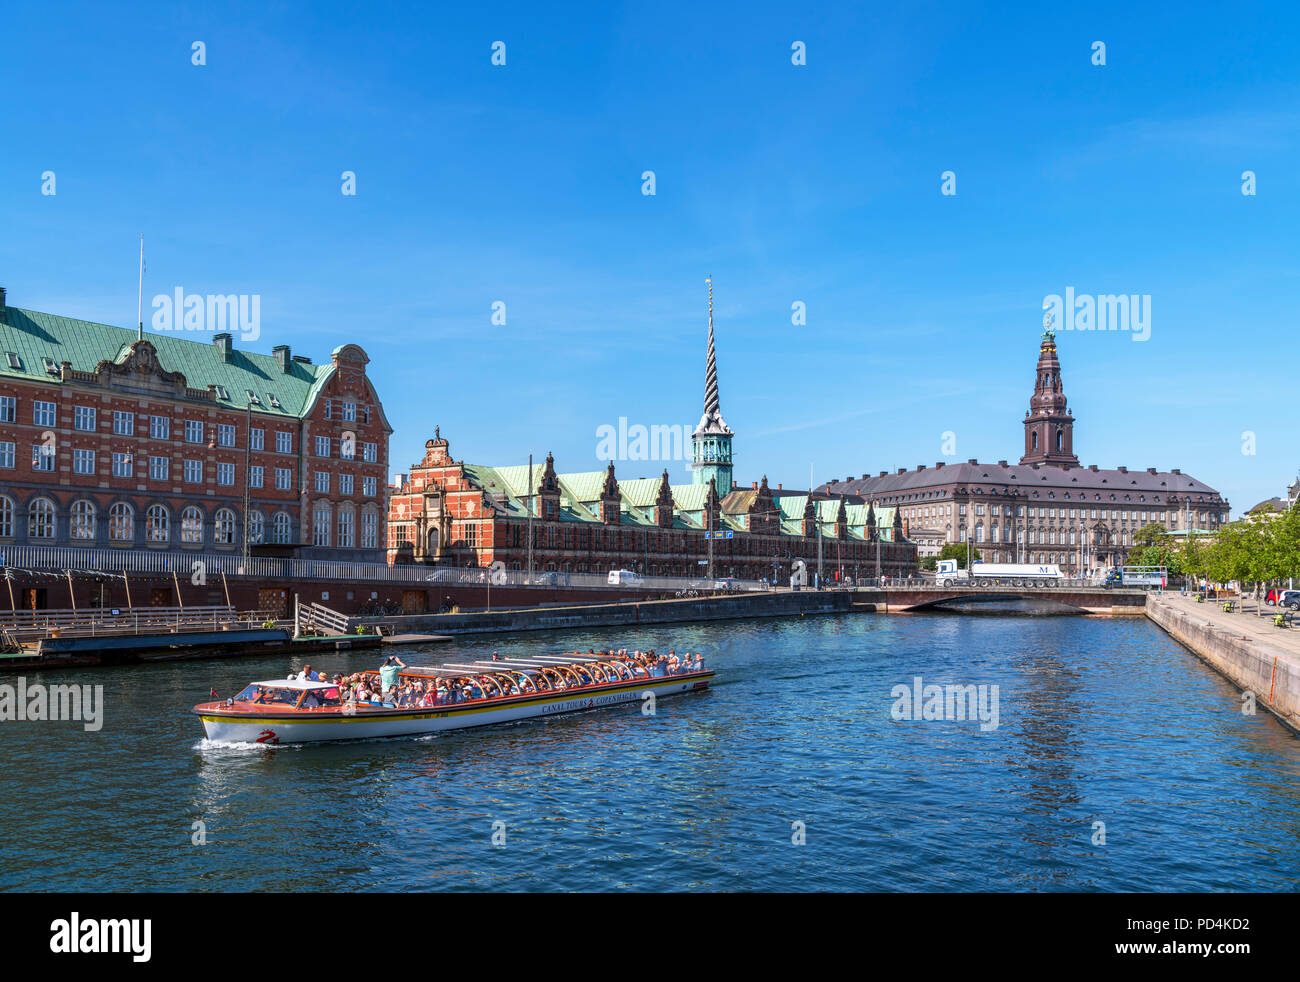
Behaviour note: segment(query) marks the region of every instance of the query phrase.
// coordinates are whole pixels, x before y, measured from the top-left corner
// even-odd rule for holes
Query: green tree
[[[1183,543],[1179,553],[1183,573],[1190,576],[1201,577],[1206,575],[1206,550],[1198,540],[1196,536],[1189,533]]]
[[[1168,531],[1161,524],[1151,523],[1144,526],[1134,533],[1134,551],[1143,550],[1166,543],[1169,539]],[[1130,557],[1129,565],[1136,565]],[[1156,565],[1148,564],[1143,565]]]
[[[958,568],[966,568],[967,552],[969,547],[972,562],[983,561],[979,550],[964,543],[950,543],[943,546],[938,557],[939,560],[952,559],[957,560]]]
[[[929,557],[924,557],[919,559],[918,565],[919,569],[932,572],[936,570],[937,566],[937,557],[931,556]]]

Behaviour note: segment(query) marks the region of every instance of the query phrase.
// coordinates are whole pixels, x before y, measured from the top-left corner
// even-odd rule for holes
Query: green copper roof
[[[146,331],[143,338],[155,347],[162,369],[183,374],[188,388],[206,390],[209,385],[223,386],[227,399],[218,398],[215,404],[242,409],[248,401],[246,391],[251,389],[261,401],[252,411],[269,415],[299,417],[304,415],[334,370],[333,364],[313,365],[291,360],[286,373],[274,355],[234,349],[228,363],[212,341]],[[28,378],[51,384],[62,384],[57,377],[46,372],[46,357],[57,366],[69,361],[73,370],[93,373],[101,361],[122,362],[138,331],[7,306],[0,328],[0,376]],[[8,353],[16,354],[20,367],[12,368]],[[271,405],[272,394],[281,405],[278,409]]]

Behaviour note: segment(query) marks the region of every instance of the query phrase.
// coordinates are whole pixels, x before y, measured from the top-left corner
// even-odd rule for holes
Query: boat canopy
[[[317,689],[336,688],[338,683],[290,679],[278,679],[280,680],[261,681],[250,683],[252,685],[296,690],[300,691]]]

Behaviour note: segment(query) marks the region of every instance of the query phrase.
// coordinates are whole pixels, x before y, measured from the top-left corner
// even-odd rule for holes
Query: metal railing
[[[263,611],[238,611],[227,605],[184,607],[141,607],[125,609],[92,608],[76,610],[64,609],[0,611],[0,629],[19,637],[88,636],[218,630],[233,627],[260,627],[275,616]]]
[[[774,589],[777,585],[763,580],[699,575],[686,577],[637,575],[610,584],[608,573],[582,573],[558,571],[491,570],[481,567],[394,565],[334,560],[252,557],[245,561],[239,554],[181,550],[147,550],[26,544],[0,546],[0,563],[11,576],[20,577],[24,571],[83,574],[99,573],[109,577],[153,574],[191,578],[197,563],[202,563],[205,576],[270,580],[323,580],[371,584],[399,584],[436,589],[440,586],[469,585],[516,587],[566,587],[584,589],[637,590],[670,595],[693,590],[700,594],[754,592]]]
[[[298,608],[298,624],[301,632],[308,632],[315,635],[333,634],[342,635],[348,633],[349,617],[316,603],[300,604]]]

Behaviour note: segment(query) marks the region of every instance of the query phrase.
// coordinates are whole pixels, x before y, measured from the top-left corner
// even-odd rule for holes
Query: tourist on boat
[[[391,655],[384,661],[379,670],[382,691],[386,692],[397,683],[399,670],[408,667],[395,655]]]

